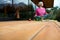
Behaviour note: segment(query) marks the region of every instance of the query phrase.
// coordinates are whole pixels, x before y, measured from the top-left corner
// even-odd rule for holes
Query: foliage
[[[21,19],[25,19],[25,20],[30,18],[33,19],[34,15],[33,11],[34,12],[33,6],[31,4],[27,6],[29,7],[27,9],[29,10],[20,11],[20,17]]]
[[[52,7],[54,8],[51,8],[51,10],[47,10],[47,12],[49,12],[51,16],[47,19],[58,20],[60,21],[60,8],[56,7]]]

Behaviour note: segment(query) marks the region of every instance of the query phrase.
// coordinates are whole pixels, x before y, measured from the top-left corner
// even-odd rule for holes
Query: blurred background
[[[30,17],[33,21],[34,18],[35,10],[38,6],[33,2],[31,1],[33,0],[0,0],[0,20],[12,20],[10,19],[17,20],[15,19],[24,20],[28,20]],[[60,21],[60,0],[54,0],[53,4],[50,5],[54,5],[52,6],[54,7],[46,8],[46,11],[50,14],[52,15],[46,19],[56,20]],[[48,1],[49,0],[47,0],[47,1]]]

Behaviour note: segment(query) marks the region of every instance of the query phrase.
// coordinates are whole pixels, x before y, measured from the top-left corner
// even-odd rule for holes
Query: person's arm
[[[46,8],[45,10],[45,14],[49,14],[46,12]]]
[[[38,16],[37,15],[37,8],[35,11],[35,16],[34,17]]]
[[[46,14],[48,14],[47,11]]]

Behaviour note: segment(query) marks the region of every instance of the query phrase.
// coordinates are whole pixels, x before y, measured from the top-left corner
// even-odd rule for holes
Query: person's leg
[[[44,19],[48,19],[50,16],[50,14],[46,14],[48,15],[44,15]]]
[[[41,18],[41,21],[45,20],[44,19],[43,15]]]
[[[41,19],[41,17],[40,16],[36,16],[35,19],[36,21],[40,21]]]

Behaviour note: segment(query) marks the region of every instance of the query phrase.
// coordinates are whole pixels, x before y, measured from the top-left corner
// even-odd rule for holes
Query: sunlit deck
[[[0,22],[0,40],[60,40],[60,24],[59,26],[60,23],[56,21],[42,21],[44,22],[38,21],[9,21],[7,22]]]

